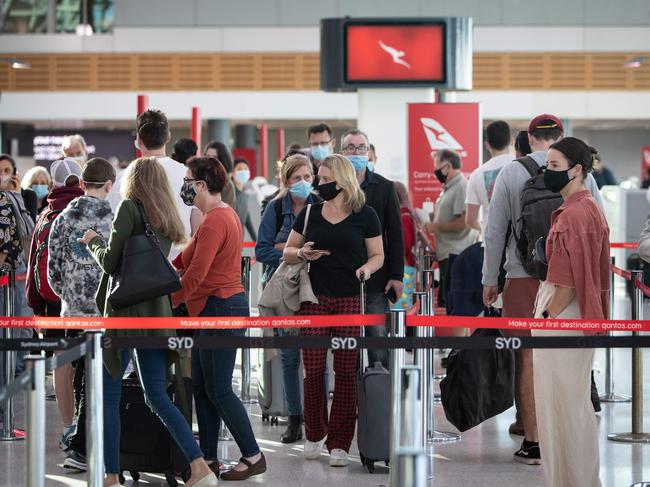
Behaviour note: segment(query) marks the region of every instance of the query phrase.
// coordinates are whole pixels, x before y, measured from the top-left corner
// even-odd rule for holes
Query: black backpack
[[[531,176],[526,182],[520,194],[520,205],[521,215],[516,225],[521,227],[519,235],[514,231],[518,254],[525,270],[530,276],[544,281],[546,277],[546,267],[542,265],[535,258],[535,245],[538,240],[546,238],[550,230],[552,213],[562,205],[563,201],[562,196],[547,189],[544,182],[544,171],[531,156],[526,156],[515,160],[521,163]]]

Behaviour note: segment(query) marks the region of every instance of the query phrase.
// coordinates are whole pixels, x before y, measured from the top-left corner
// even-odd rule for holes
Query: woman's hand
[[[361,281],[361,280],[366,281],[370,278],[372,274],[372,270],[366,265],[363,266],[357,269],[355,273],[357,278]]]
[[[327,250],[317,250],[313,249],[314,242],[306,242],[303,247],[299,251],[299,257],[303,257],[305,259],[309,261],[313,261],[317,260],[321,257],[326,255],[330,255],[330,252]]]
[[[78,239],[79,242],[88,245],[95,237],[99,237],[100,235],[92,229],[88,229],[84,234],[84,236],[80,239]]]

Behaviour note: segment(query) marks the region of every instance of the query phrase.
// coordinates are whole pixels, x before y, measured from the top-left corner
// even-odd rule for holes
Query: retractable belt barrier
[[[387,315],[376,314],[370,315],[316,315],[260,317],[154,317],[125,318],[121,317],[67,317],[63,318],[51,317],[22,317],[0,318],[0,328],[84,329],[211,329],[274,328],[304,328],[366,326],[385,326]],[[417,316],[409,315],[406,322],[407,326],[423,326],[448,328],[454,327],[511,329],[578,330],[595,332],[608,331],[650,331],[650,320],[591,320],[569,319],[547,319],[445,316]]]

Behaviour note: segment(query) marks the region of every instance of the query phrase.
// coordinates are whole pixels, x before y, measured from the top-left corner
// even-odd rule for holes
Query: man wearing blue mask
[[[360,130],[352,129],[345,133],[341,139],[342,154],[350,160],[356,172],[359,183],[366,196],[366,203],[375,210],[381,223],[385,258],[383,267],[372,275],[367,284],[367,312],[371,314],[383,314],[389,310],[389,301],[396,302],[402,294],[404,265],[404,253],[400,207],[393,182],[368,169],[370,146],[368,136]],[[388,369],[388,350],[369,349],[369,360],[370,364],[379,361]],[[387,330],[383,327],[372,326],[366,328],[366,336],[386,336]]]
[[[323,122],[309,126],[307,131],[308,141],[311,155],[318,166],[324,158],[333,153],[336,145],[336,139],[334,138],[332,128],[327,124]]]

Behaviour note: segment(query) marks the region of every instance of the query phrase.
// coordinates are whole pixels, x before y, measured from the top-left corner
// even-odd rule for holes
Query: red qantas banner
[[[346,77],[348,82],[371,81],[422,81],[445,82],[445,39],[444,25],[351,25],[347,26],[346,60]]]
[[[650,145],[642,146],[641,152],[641,156],[642,172],[641,176],[642,180],[646,178],[647,171],[650,169]]]
[[[474,103],[417,103],[408,105],[408,168],[409,188],[414,208],[422,208],[425,202],[435,203],[442,191],[442,185],[436,178],[434,172],[434,164],[431,156],[432,152],[444,149],[454,150],[461,156],[463,173],[468,177],[479,165],[482,158],[482,125],[480,104]]]

